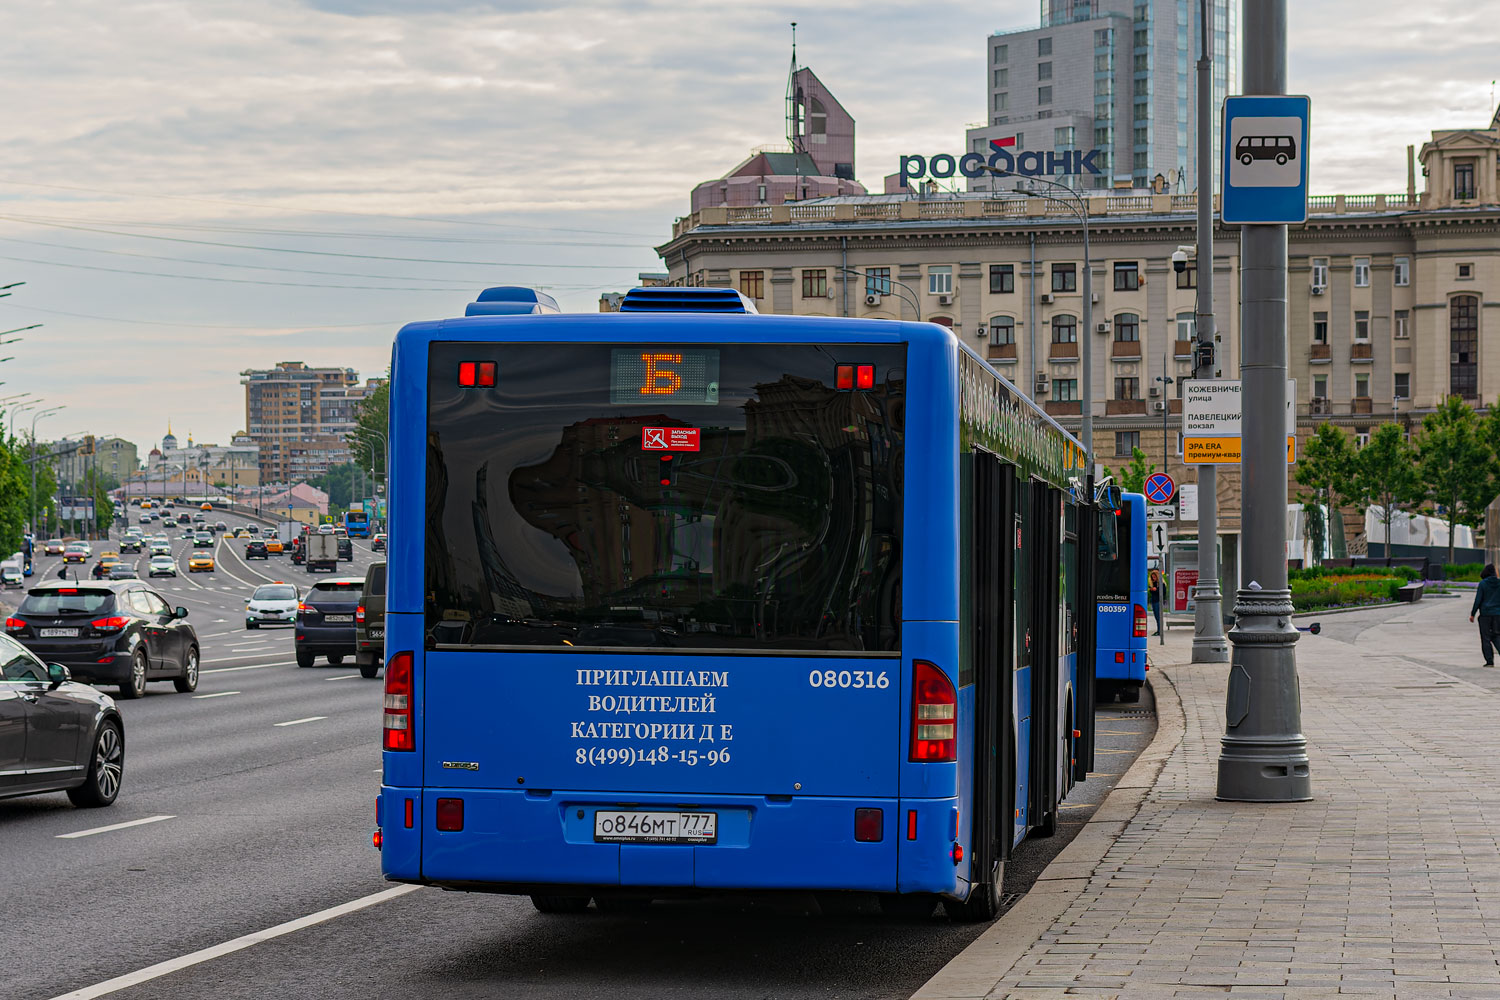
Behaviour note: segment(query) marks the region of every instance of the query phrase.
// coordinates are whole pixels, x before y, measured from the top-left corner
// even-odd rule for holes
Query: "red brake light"
[[[451,832],[462,831],[464,824],[464,807],[463,800],[459,798],[438,798],[436,804],[436,826],[439,831]]]
[[[458,380],[460,386],[467,387],[475,387],[477,380],[477,364],[474,362],[460,362]]]
[[[846,391],[854,389],[855,385],[855,380],[854,365],[836,365],[836,389]]]
[[[75,588],[60,588],[56,591],[60,594],[75,595],[80,592]]]
[[[496,363],[492,361],[479,362],[471,361],[464,361],[459,364],[458,384],[463,387],[494,387],[496,383]]]
[[[1133,633],[1134,637],[1147,637],[1147,615],[1143,606],[1139,604],[1135,604],[1133,609],[1134,611],[1134,629]]]
[[[100,630],[115,630],[122,629],[129,624],[131,618],[120,616],[112,616],[94,620],[91,624],[93,628]]]
[[[8,630],[18,630],[26,627],[26,621],[12,617],[7,617],[4,627]]]
[[[413,695],[413,673],[414,659],[412,651],[403,651],[392,656],[387,663],[384,684],[384,730],[383,749],[393,751],[415,751]]]
[[[856,388],[863,390],[870,390],[874,388],[874,365],[858,365],[856,371]]]
[[[366,619],[366,610],[364,606],[357,606],[355,614],[355,621],[358,623],[363,623]]]
[[[304,602],[299,601],[297,608],[297,612],[305,612],[309,610],[308,605]]]
[[[952,683],[938,667],[928,662],[914,661],[912,705],[912,730],[910,760],[914,762],[951,762],[956,760],[956,694]]]

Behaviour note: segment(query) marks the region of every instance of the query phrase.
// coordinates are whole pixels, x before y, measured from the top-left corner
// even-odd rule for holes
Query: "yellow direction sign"
[[[1184,462],[1188,464],[1239,464],[1241,460],[1241,437],[1184,438]],[[1295,451],[1296,439],[1294,434],[1287,437],[1287,463],[1292,464],[1296,462]]]
[[[1192,379],[1183,382],[1183,459],[1186,464],[1239,464],[1241,460],[1241,393],[1239,380],[1225,379],[1204,380]],[[1288,378],[1286,400],[1287,461],[1290,465],[1296,461],[1295,435],[1296,381]]]

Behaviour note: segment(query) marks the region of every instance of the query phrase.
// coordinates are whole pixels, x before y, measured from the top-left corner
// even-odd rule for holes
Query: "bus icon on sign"
[[[1284,165],[1297,157],[1296,144],[1294,137],[1284,136],[1247,136],[1239,138],[1235,147],[1235,155],[1241,164],[1248,166],[1255,160],[1273,160],[1279,165]]]

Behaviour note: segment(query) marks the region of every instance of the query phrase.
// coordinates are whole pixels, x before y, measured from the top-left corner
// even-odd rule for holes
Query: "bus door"
[[[1031,751],[1032,759],[1028,824],[1050,834],[1059,800],[1060,750],[1060,670],[1061,572],[1059,562],[1062,555],[1061,535],[1062,523],[1061,492],[1038,480],[1031,483],[1036,559],[1032,560],[1033,604],[1031,683]]]
[[[1096,659],[1095,655],[1097,615],[1085,613],[1096,605],[1096,555],[1099,514],[1097,507],[1086,499],[1072,507],[1076,511],[1078,543],[1070,560],[1076,580],[1075,619],[1077,630],[1074,726],[1081,734],[1075,741],[1072,749],[1074,782],[1085,781],[1094,766],[1094,719]]]
[[[1014,510],[1017,483],[1015,467],[986,452],[975,450],[973,457],[973,498],[970,578],[972,615],[970,641],[975,687],[975,745],[971,840],[976,872],[984,872],[992,859],[1005,860],[1010,854],[1011,838],[1002,835],[1015,809],[1015,762],[1012,747],[1013,689],[1012,664],[1013,620],[1010,616],[1013,598],[1011,582],[1015,557]]]
[[[1012,812],[1012,844],[1018,843],[1024,838],[1030,822],[1028,811],[1030,800],[1032,701],[1031,695],[1033,648],[1036,641],[1034,614],[1035,563],[1038,556],[1034,511],[1035,491],[1030,481],[1018,482],[1013,519],[1015,538],[1011,576],[1012,583],[1013,649],[1012,706],[1014,761],[1014,806]]]

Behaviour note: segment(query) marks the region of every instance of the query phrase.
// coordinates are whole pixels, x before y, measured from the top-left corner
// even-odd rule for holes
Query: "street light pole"
[[[1212,80],[1213,37],[1209,0],[1200,0],[1201,51],[1197,66],[1197,143],[1198,157],[1197,230],[1197,315],[1195,325],[1197,345],[1193,378],[1213,379],[1215,371],[1216,328],[1213,305],[1214,281],[1213,217]],[[1229,647],[1224,635],[1218,554],[1217,481],[1215,464],[1200,464],[1197,468],[1198,492],[1198,582],[1195,591],[1195,624],[1191,662],[1220,663],[1229,661]]]
[[[36,426],[39,419],[45,416],[52,415],[66,408],[66,403],[40,411],[34,414],[31,429],[31,447],[32,457],[31,464],[32,480],[31,489],[30,520],[33,536],[36,536],[36,491],[37,485]]]
[[[1300,697],[1294,650],[1300,634],[1290,620],[1293,610],[1286,567],[1286,471],[1287,277],[1288,234],[1286,224],[1246,224],[1241,229],[1242,439],[1244,585],[1236,592],[1236,623],[1229,636],[1233,645],[1226,697],[1226,728],[1221,740],[1216,795],[1220,800],[1288,802],[1311,799],[1310,765],[1300,719]],[[1245,93],[1277,96],[1286,92],[1286,0],[1251,0],[1245,6]]]
[[[921,308],[919,299],[916,292],[907,284],[897,279],[886,277],[881,277],[875,280],[889,283],[892,288],[902,288],[910,297],[905,300],[912,304],[915,312],[917,321],[921,322]],[[866,271],[841,265],[834,265],[835,269],[839,271],[870,279]]]

